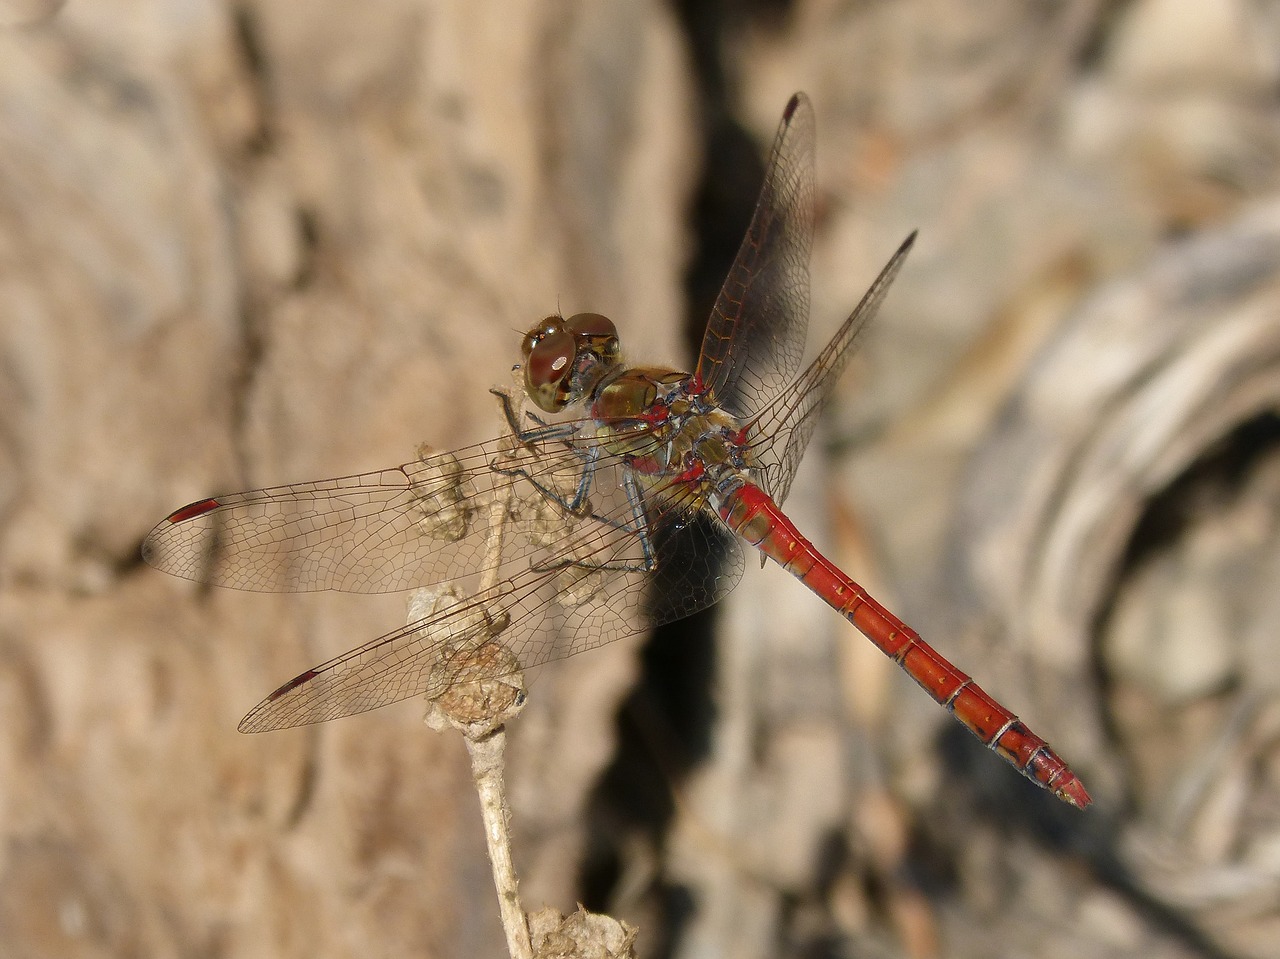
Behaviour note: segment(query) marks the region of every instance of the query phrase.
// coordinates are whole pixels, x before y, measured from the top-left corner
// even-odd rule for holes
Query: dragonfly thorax
[[[590,395],[605,376],[622,362],[617,328],[606,316],[594,313],[579,313],[566,318],[556,315],[549,316],[525,335],[522,347],[526,393],[540,409],[550,413],[558,412]]]
[[[705,396],[693,390],[693,377],[687,373],[656,367],[638,367],[623,370],[603,381],[594,396],[589,413],[597,425],[597,434],[610,452],[627,457],[628,464],[639,473],[654,476],[684,472],[697,462],[708,475],[724,469],[735,471],[749,466],[743,425],[727,411],[708,403]]]

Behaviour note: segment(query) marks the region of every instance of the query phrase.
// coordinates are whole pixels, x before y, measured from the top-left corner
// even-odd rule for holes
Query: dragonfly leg
[[[644,497],[634,476],[629,472],[624,475],[623,484],[631,510],[631,524],[598,517],[593,518],[620,531],[634,533],[639,543],[642,556],[637,560],[604,561],[570,558],[551,563],[539,564],[533,567],[541,571],[548,571],[575,568],[591,571],[616,571],[645,573],[652,572],[656,567],[656,558],[649,530]]]
[[[527,410],[525,415],[538,425],[532,429],[522,428],[510,394],[496,390],[490,390],[501,402],[504,415],[515,438],[528,448],[541,443],[560,441],[569,453],[579,459],[582,465],[576,489],[571,500],[542,482],[523,467],[503,468],[495,462],[490,465],[496,473],[525,479],[543,496],[572,515],[597,521],[622,532],[632,532],[638,537],[642,555],[639,561],[597,561],[570,559],[535,566],[540,570],[573,569],[648,572],[655,568],[656,562],[648,528],[644,500],[634,475],[628,471],[624,473],[623,484],[631,510],[631,524],[596,515],[589,508],[588,500],[601,447],[594,445],[581,449],[568,440],[578,433],[576,424],[549,424]]]
[[[538,444],[560,441],[567,451],[581,462],[582,468],[574,495],[569,499],[540,481],[523,467],[501,467],[495,460],[489,467],[499,474],[525,479],[546,498],[573,515],[579,516],[590,515],[584,508],[587,501],[594,472],[594,465],[599,454],[598,446],[583,450],[569,442],[579,428],[574,424],[549,424],[527,411],[526,415],[538,425],[532,429],[522,428],[509,395],[503,391],[491,390],[501,403],[504,415],[515,439],[531,451]]]
[[[536,428],[532,429],[526,428],[521,425],[510,395],[503,391],[491,388],[490,392],[498,398],[501,404],[504,417],[513,436],[524,445],[528,446],[532,444],[558,440],[563,440],[567,449],[577,455],[583,455],[581,451],[566,441],[577,433],[577,425],[572,423],[552,424],[545,421],[532,412],[526,411],[524,415],[536,424]]]
[[[541,481],[522,466],[508,467],[500,466],[496,460],[490,464],[490,469],[502,475],[516,477],[526,480],[544,497],[572,515],[584,518],[600,518],[594,516],[588,507],[588,499],[599,449],[593,448],[587,451],[579,451],[583,460],[583,465],[572,499],[564,496]]]

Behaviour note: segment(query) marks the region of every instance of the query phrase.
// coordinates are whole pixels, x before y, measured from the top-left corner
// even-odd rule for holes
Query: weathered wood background
[[[413,703],[320,727],[249,738],[234,732],[241,713],[288,676],[398,624],[403,600],[199,591],[140,565],[140,538],[168,510],[204,494],[381,468],[498,430],[488,386],[505,382],[523,328],[555,308],[611,313],[635,356],[682,363],[759,186],[759,156],[791,91],[807,89],[818,114],[820,209],[814,264],[814,339],[835,327],[909,228],[922,236],[827,420],[788,505],[840,561],[1070,758],[1097,798],[1086,814],[1058,806],[985,752],[830,612],[775,569],[755,570],[715,620],[715,647],[690,628],[543,668],[512,748],[518,861],[529,906],[585,902],[639,924],[645,956],[1275,957],[1280,942],[1280,3],[1252,0],[790,2],[166,2],[2,0],[0,43],[0,956],[497,956],[503,947],[462,746],[423,729]]]

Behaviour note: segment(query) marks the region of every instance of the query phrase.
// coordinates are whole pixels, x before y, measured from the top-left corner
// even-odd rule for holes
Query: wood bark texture
[[[921,237],[828,412],[785,506],[816,543],[1068,758],[1097,800],[1082,814],[1038,791],[975,742],[839,618],[777,568],[755,570],[718,613],[714,648],[687,634],[621,643],[536,670],[506,751],[521,900],[569,914],[578,900],[639,930],[624,946],[645,957],[1271,957],[1280,953],[1280,4],[1265,0],[949,4],[936,0],[855,3],[468,2],[0,0],[0,956],[500,956],[503,942],[463,743],[424,729],[412,702],[322,726],[249,737],[234,731],[241,714],[289,676],[403,623],[404,597],[240,594],[171,580],[140,563],[140,540],[169,510],[205,495],[374,470],[501,432],[491,386],[508,385],[523,331],[549,312],[599,311],[616,320],[630,359],[683,366],[759,189],[759,158],[792,91],[807,90],[817,111],[818,184],[810,350],[826,341],[909,229]]]

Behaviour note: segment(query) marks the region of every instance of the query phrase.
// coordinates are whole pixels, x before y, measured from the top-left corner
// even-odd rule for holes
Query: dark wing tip
[[[203,515],[216,509],[221,505],[216,498],[208,498],[187,505],[176,510],[167,517],[165,522],[175,525]]]
[[[276,703],[299,687],[315,678],[318,674],[317,669],[308,669],[285,683],[270,694],[244,717],[238,725],[238,731],[245,733],[254,733],[268,731],[293,725],[301,725],[311,721],[305,718],[293,723],[281,722],[279,717],[271,717],[271,709]]]
[[[783,122],[786,123],[791,120],[795,112],[807,98],[805,93],[798,91],[792,95],[787,104],[783,116]]]
[[[167,516],[148,533],[141,546],[141,557],[147,564],[163,571],[192,579],[191,573],[179,570],[176,566],[184,556],[183,541],[188,538],[187,532],[175,532],[175,528],[221,508],[222,504],[217,498],[207,498],[181,507]]]

